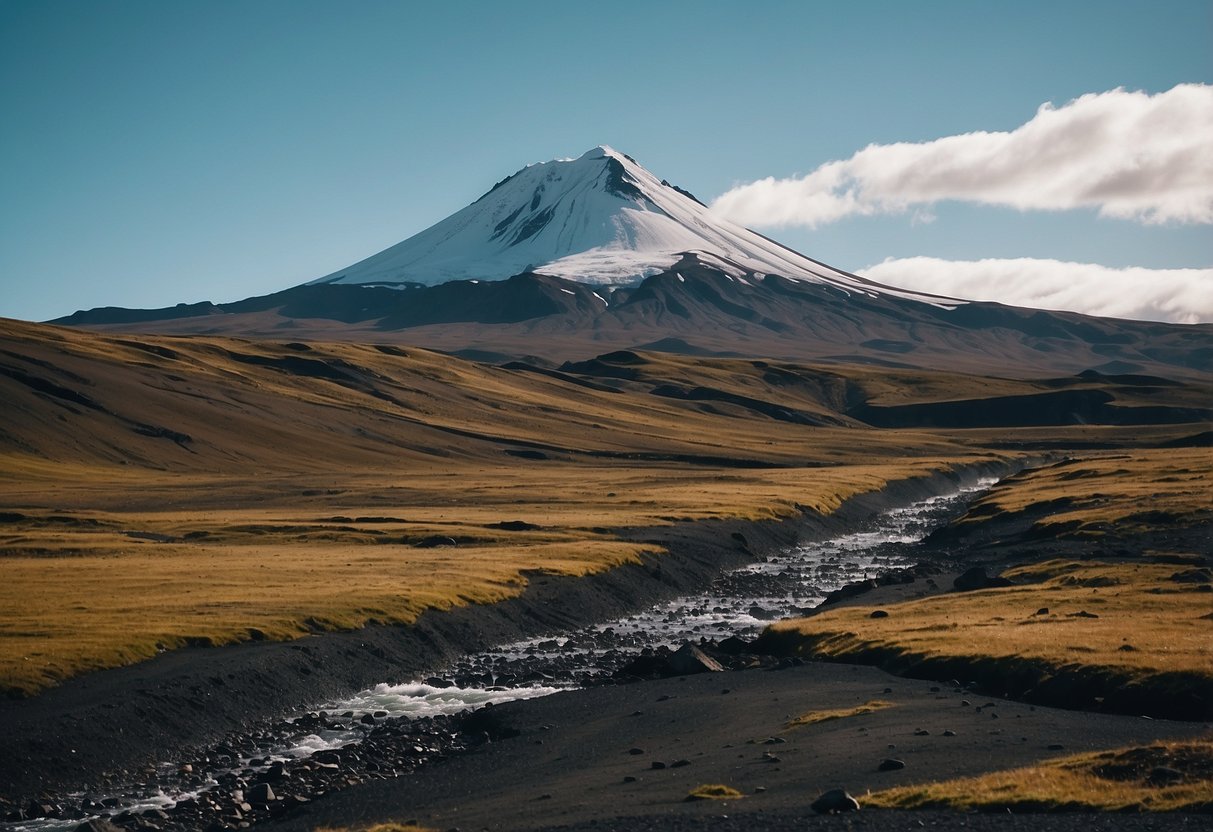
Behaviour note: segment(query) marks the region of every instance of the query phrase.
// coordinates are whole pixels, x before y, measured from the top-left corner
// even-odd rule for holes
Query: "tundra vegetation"
[[[5,402],[0,437],[0,690],[26,696],[81,673],[140,661],[167,650],[414,620],[423,610],[497,601],[521,593],[536,572],[579,577],[662,552],[639,532],[686,522],[790,520],[807,514],[828,515],[849,498],[901,481],[993,462],[1016,465],[1074,452],[1124,486],[1124,515],[1099,515],[1111,498],[1092,501],[1092,478],[1056,479],[1049,488],[1072,486],[1080,531],[1149,511],[1192,513],[1209,466],[1204,450],[1141,451],[1142,445],[1184,444],[1206,427],[1188,418],[1205,400],[1197,382],[1152,382],[1088,375],[1059,380],[995,379],[961,373],[834,363],[816,365],[622,351],[560,369],[519,363],[493,366],[395,345],[250,341],[233,338],[108,335],[7,321],[1,329],[0,396]],[[1068,635],[1057,645],[1045,638],[1024,648],[1042,661],[1097,662],[1134,677],[1186,668],[1208,673],[1191,620],[1204,597],[1168,580],[1165,567],[1083,564],[1070,579],[1119,581],[1108,589],[1067,584],[1060,566],[1019,576],[1030,588],[994,594],[971,610],[958,597],[908,606],[884,622],[925,651],[964,643],[963,628]],[[934,403],[1025,400],[1059,387],[1098,391],[1124,411],[1146,410],[1159,424],[932,427]],[[894,635],[843,612],[799,626],[818,652],[841,656]],[[914,427],[874,427],[859,417],[878,407],[885,422],[911,405]],[[1034,591],[1059,611],[1044,621],[1022,621]],[[1064,617],[1071,605],[1100,613],[1099,624]],[[1000,511],[1022,511],[1010,490]],[[1175,644],[1171,656],[1157,656],[1152,644]]]

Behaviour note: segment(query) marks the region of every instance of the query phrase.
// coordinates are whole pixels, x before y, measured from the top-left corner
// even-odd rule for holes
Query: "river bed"
[[[229,790],[301,761],[349,750],[372,739],[409,744],[411,766],[460,750],[462,741],[450,717],[468,710],[517,699],[541,697],[563,690],[610,682],[613,675],[644,651],[707,639],[754,638],[769,621],[809,612],[838,588],[886,572],[912,566],[917,560],[916,544],[960,513],[972,498],[995,483],[993,479],[874,516],[870,528],[831,539],[797,546],[720,576],[702,593],[679,598],[636,614],[573,631],[506,645],[466,657],[419,680],[401,684],[381,684],[218,746],[194,762],[165,762],[142,783],[103,794],[65,794],[57,803],[71,819],[43,819],[0,824],[1,832],[48,832],[73,829],[90,816],[108,815],[120,820],[144,813],[163,828],[174,827],[170,813],[179,803],[198,804],[209,792]],[[397,776],[411,770],[392,768],[379,775]],[[384,737],[385,726],[395,726],[393,737]]]

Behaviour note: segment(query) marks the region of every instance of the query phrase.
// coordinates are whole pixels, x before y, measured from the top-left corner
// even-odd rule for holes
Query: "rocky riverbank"
[[[145,663],[75,679],[34,699],[0,702],[0,729],[9,752],[0,759],[0,795],[15,803],[69,790],[98,790],[148,776],[150,769],[166,759],[185,760],[207,753],[206,749],[265,731],[275,718],[383,681],[406,681],[469,651],[612,618],[706,585],[716,574],[804,540],[825,538],[855,528],[879,511],[955,487],[961,480],[1006,473],[1011,464],[992,462],[955,474],[940,474],[891,484],[884,491],[852,498],[829,517],[807,512],[796,522],[712,522],[633,530],[629,536],[665,547],[665,555],[582,579],[534,575],[522,596],[492,606],[469,606],[426,614],[412,627],[373,626],[354,632],[322,633],[290,643],[258,642],[223,648],[176,650]]]

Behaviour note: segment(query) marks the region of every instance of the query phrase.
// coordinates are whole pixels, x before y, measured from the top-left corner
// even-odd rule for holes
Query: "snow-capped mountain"
[[[493,363],[519,359],[555,365],[616,350],[643,350],[709,356],[739,356],[892,367],[948,368],[995,375],[1035,377],[1083,372],[1157,374],[1202,372],[1209,362],[1208,327],[1172,326],[957,300],[887,287],[825,265],[715,215],[689,193],[655,177],[625,154],[600,146],[575,159],[531,165],[499,183],[474,203],[430,228],[382,252],[321,279],[259,297],[218,304],[205,302],[148,310],[104,308],[78,312],[57,322],[117,331],[401,343],[438,349]]]
[[[768,274],[829,285],[870,295],[889,295],[953,307],[958,301],[883,286],[812,260],[761,235],[716,216],[688,192],[656,177],[626,154],[599,145],[577,158],[530,165],[505,179],[474,203],[427,229],[371,257],[312,282],[316,284],[438,284],[461,279],[500,280],[523,273],[537,273],[596,285],[627,286],[672,268],[687,256],[739,280],[760,278]]]

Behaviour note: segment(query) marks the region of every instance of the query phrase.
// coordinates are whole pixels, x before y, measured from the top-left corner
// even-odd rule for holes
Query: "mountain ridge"
[[[717,267],[740,280],[774,274],[870,294],[888,294],[932,304],[957,305],[959,300],[886,286],[820,263],[774,240],[717,216],[690,192],[655,176],[629,156],[602,144],[574,159],[562,159],[530,165],[503,179],[468,206],[402,242],[308,284],[387,285],[416,282],[431,285],[455,279],[501,280],[527,271],[598,285],[627,286],[673,267],[688,254],[718,260]]]
[[[1213,325],[1179,325],[1119,320],[946,298],[884,286],[821,263],[763,235],[718,218],[688,191],[657,178],[627,155],[601,145],[577,158],[530,165],[498,182],[474,202],[431,227],[348,268],[282,291],[231,303],[180,305],[157,310],[95,309],[60,318],[55,323],[114,331],[324,340],[408,343],[494,363],[531,358],[551,366],[619,349],[650,349],[701,356],[742,356],[954,370],[1017,377],[1096,372],[1208,378],[1213,361]]]
[[[192,335],[231,335],[253,338],[411,344],[496,363],[518,359],[537,360],[553,366],[619,349],[646,349],[687,355],[753,357],[957,370],[1023,377],[1095,371],[1105,373],[1139,372],[1172,377],[1207,376],[1213,357],[1213,325],[1178,325],[1110,319],[973,302],[951,311],[883,296],[856,295],[835,287],[771,276],[744,283],[690,256],[675,269],[651,276],[636,286],[611,289],[546,275],[522,274],[500,281],[462,280],[431,286],[306,285],[232,303],[187,305],[142,311],[113,308],[78,312],[55,323],[107,331]]]

